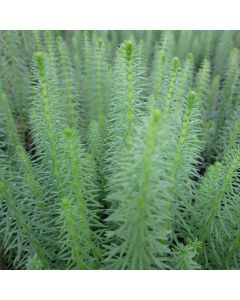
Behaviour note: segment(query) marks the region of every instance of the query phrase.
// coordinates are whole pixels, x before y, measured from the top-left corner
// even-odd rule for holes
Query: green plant
[[[239,31],[71,31],[6,31],[0,33],[0,268],[17,269],[240,269],[240,183],[239,178],[240,156],[240,138]]]

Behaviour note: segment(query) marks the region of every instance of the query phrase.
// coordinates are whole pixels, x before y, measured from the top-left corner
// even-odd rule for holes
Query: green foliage
[[[240,183],[239,179],[240,155],[240,86],[239,31],[13,31],[1,31],[0,37],[0,267],[8,269],[119,269],[240,269]]]
[[[180,244],[177,245],[174,251],[173,260],[172,265],[173,263],[174,268],[180,270],[196,270],[201,268],[199,264],[195,261],[196,257],[198,254],[197,249],[198,251],[198,243],[191,243],[190,245],[186,245]]]
[[[168,143],[165,118],[163,113],[155,109],[144,123],[143,127],[139,128],[134,136],[130,150],[120,159],[119,164],[121,168],[117,174],[113,174],[112,184],[113,188],[108,195],[108,201],[112,203],[110,210],[110,215],[107,220],[108,227],[113,229],[107,233],[107,237],[111,239],[111,245],[107,247],[107,255],[106,262],[109,268],[126,269],[146,269],[158,268],[163,269],[168,267],[168,255],[169,251],[168,242],[168,237],[170,233],[166,225],[170,218],[168,208],[171,198],[169,198],[168,191],[170,180],[167,173],[168,167],[168,162],[164,160],[164,154],[167,149]],[[157,171],[161,169],[161,173]]]

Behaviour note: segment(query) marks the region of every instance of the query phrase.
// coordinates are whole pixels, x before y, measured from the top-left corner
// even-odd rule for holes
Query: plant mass
[[[198,269],[240,269],[240,53],[240,33],[236,31],[0,31],[0,269]]]

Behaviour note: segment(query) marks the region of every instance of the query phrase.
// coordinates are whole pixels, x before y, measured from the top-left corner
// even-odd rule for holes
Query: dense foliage
[[[240,138],[240,58],[239,53],[240,33],[236,31],[84,31],[0,31],[0,268],[11,269],[240,269]]]

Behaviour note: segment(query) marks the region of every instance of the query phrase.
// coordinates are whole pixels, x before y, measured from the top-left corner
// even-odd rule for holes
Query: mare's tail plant
[[[186,269],[240,269],[240,184],[239,180],[240,154],[240,86],[239,31],[1,31],[0,36],[0,268],[9,269]]]

